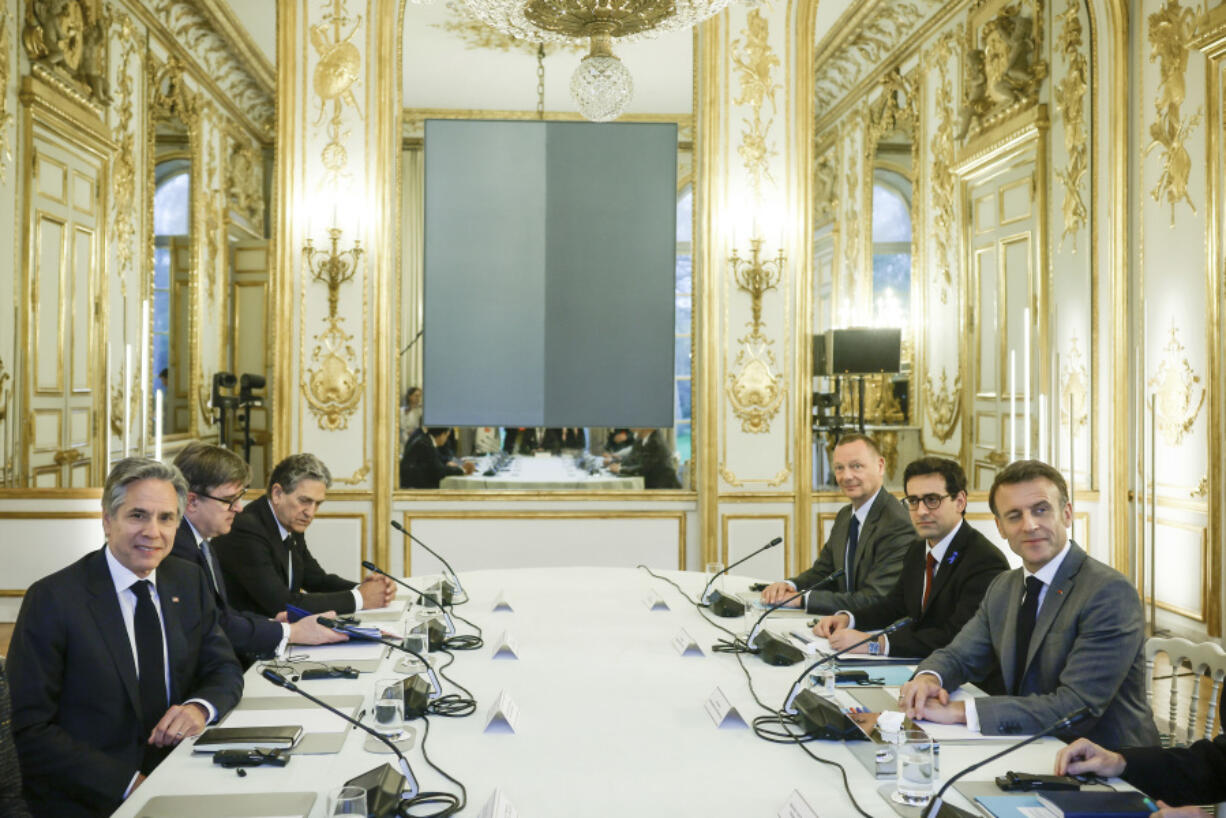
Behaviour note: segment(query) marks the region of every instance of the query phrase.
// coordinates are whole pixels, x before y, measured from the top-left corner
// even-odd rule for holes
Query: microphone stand
[[[764,551],[777,545],[783,541],[781,537],[776,537],[765,545],[739,560],[731,564],[712,576],[704,588],[702,594],[699,599],[701,604],[707,604],[707,596],[711,586],[717,578],[728,573],[734,567],[741,564]]]
[[[801,590],[768,608],[755,623],[746,638],[746,644],[751,646],[758,633],[766,617],[777,610],[812,590],[818,589],[825,585],[835,582],[845,574],[844,569],[838,569],[811,587]]]
[[[276,671],[266,667],[261,673],[263,677],[273,684],[298,694],[315,704],[331,712],[351,724],[363,730],[383,743],[397,756],[406,779],[408,797],[415,797],[420,789],[407,760],[399,748],[386,736],[344,713],[320,699],[303,690]]]
[[[792,686],[780,712],[788,714],[795,714],[796,710],[793,706],[793,702],[800,692],[805,676],[817,667],[841,656],[868,642],[878,638],[883,635],[888,635],[913,622],[912,617],[905,617],[882,629],[868,635],[863,639],[841,650],[823,657],[814,662],[801,672]]]
[[[430,662],[418,652],[395,641],[381,636],[374,636],[338,622],[336,620],[321,616],[316,619],[321,625],[346,635],[351,639],[361,641],[374,641],[410,654],[424,664],[427,677],[431,684],[432,691],[428,698],[433,699],[442,695],[441,685]]]
[[[1082,720],[1089,715],[1089,709],[1083,706],[1043,730],[984,759],[958,772],[945,783],[921,813],[921,818],[936,818],[940,816],[965,816],[975,818],[972,814],[955,806],[943,804],[942,797],[951,785],[965,774],[973,771],[999,758],[1050,734],[1057,730],[1066,728]]]
[[[418,538],[411,533],[396,521],[392,519],[391,526],[417,544],[441,562],[450,576],[444,575],[444,580],[454,585],[455,590],[464,596],[462,602],[467,602],[469,597],[459,580],[458,576],[448,561]]]
[[[425,599],[438,608],[444,618],[447,636],[455,635],[456,629],[453,620],[440,600],[436,600],[434,597],[419,590],[402,580],[387,573],[370,561],[363,561],[362,566],[368,570],[385,577],[418,595],[421,599]]]

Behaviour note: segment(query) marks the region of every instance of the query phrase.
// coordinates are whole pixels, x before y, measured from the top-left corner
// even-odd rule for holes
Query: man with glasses
[[[1067,739],[1082,735],[1107,747],[1157,745],[1158,736],[1146,695],[1143,614],[1136,590],[1123,574],[1091,557],[1067,536],[1073,513],[1065,481],[1059,471],[1037,460],[1015,461],[996,474],[988,501],[999,531],[1022,561],[1022,567],[1000,574],[989,587],[976,613],[949,645],[932,653],[902,689],[901,702],[908,716],[943,723],[961,723],[984,735],[1028,735],[1049,727],[1083,707],[1089,716],[1057,736]],[[964,683],[983,680],[998,662],[1007,694],[954,701],[949,694]]]
[[[233,452],[217,446],[194,442],[181,451],[174,462],[187,481],[188,489],[184,514],[177,530],[171,556],[197,564],[209,580],[220,615],[220,624],[239,658],[247,665],[256,660],[283,656],[289,644],[320,644],[344,641],[347,637],[317,623],[317,615],[303,618],[292,624],[277,621],[258,614],[237,610],[230,606],[224,580],[211,546],[212,540],[228,533],[238,512],[250,478],[249,465]]]
[[[884,597],[896,583],[902,571],[903,558],[915,534],[902,503],[883,488],[885,461],[875,443],[863,434],[848,434],[840,438],[833,451],[832,470],[842,492],[851,502],[838,512],[829,537],[813,566],[792,579],[773,583],[763,590],[761,602],[769,606],[787,601],[789,607],[803,607],[810,612],[824,614],[863,607]],[[839,569],[845,571],[834,586],[811,590]],[[803,597],[796,597],[797,591],[808,591]]]
[[[863,640],[869,630],[882,628],[907,615],[915,621],[891,635],[859,646],[852,652],[922,658],[948,643],[974,614],[991,581],[1009,566],[1000,549],[963,520],[967,502],[965,473],[956,461],[935,457],[925,457],[909,463],[904,472],[905,501],[910,511],[911,520],[920,537],[907,550],[900,578],[888,595],[875,603],[823,617],[814,628],[814,633],[829,640],[831,647],[840,650]],[[992,681],[982,685],[991,692],[1003,692],[997,670]]]
[[[275,466],[270,476],[268,493],[245,507],[234,519],[232,531],[213,542],[215,556],[220,563],[231,606],[241,610],[276,616],[290,604],[312,613],[336,612],[344,615],[358,610],[385,607],[395,596],[396,587],[389,578],[371,573],[360,584],[326,572],[308,550],[304,535],[324,501],[332,479],[327,466],[315,455],[303,453],[288,456]]]

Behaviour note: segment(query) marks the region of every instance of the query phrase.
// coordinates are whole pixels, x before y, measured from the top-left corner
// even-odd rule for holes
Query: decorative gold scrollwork
[[[896,66],[893,70],[886,72],[879,83],[880,95],[870,108],[868,116],[868,132],[864,147],[866,156],[871,160],[875,154],[879,141],[885,136],[895,131],[909,131],[914,128],[917,116],[913,89],[907,79],[902,76],[900,68]]]
[[[309,26],[310,41],[319,58],[313,74],[313,89],[318,99],[319,114],[315,124],[319,124],[328,116],[327,130],[328,140],[321,153],[321,163],[328,173],[323,181],[327,184],[337,185],[347,177],[348,155],[343,142],[348,133],[344,127],[343,112],[346,105],[353,108],[360,119],[362,115],[353,87],[360,77],[362,68],[362,55],[356,46],[350,41],[360,26],[362,16],[350,17],[344,0],[332,0],[331,10],[324,15],[321,23]]]
[[[780,60],[769,44],[769,22],[757,9],[751,9],[747,16],[743,42],[739,39],[732,42],[732,63],[740,81],[740,93],[735,100],[736,105],[749,105],[751,116],[743,120],[745,126],[737,150],[746,170],[755,201],[760,200],[763,180],[774,183],[768,164],[777,151],[767,138],[774,118],[764,118],[762,112],[768,101],[774,110],[776,95],[781,86],[773,81],[772,71],[780,65]]]
[[[1164,355],[1154,376],[1149,383],[1155,394],[1158,429],[1168,446],[1178,446],[1190,431],[1204,402],[1206,391],[1202,386],[1196,396],[1196,385],[1200,383],[1200,377],[1192,370],[1187,358],[1182,356],[1186,349],[1178,339],[1178,328],[1172,324],[1169,341],[1164,348]]]
[[[6,181],[7,173],[7,166],[13,159],[8,133],[14,117],[8,110],[7,93],[0,96],[0,182]],[[9,16],[7,8],[0,9],[0,88],[7,89],[12,69],[9,30]]]
[[[899,451],[898,450],[899,436],[897,431],[891,430],[874,430],[871,436],[879,449],[885,462],[887,478],[893,480],[897,468]]]
[[[133,126],[134,94],[130,65],[134,59],[139,64],[142,59],[137,36],[130,17],[124,13],[116,18],[115,23],[123,50],[117,66],[118,98],[118,119],[112,135],[119,149],[114,154],[112,178],[112,198],[114,208],[111,226],[116,263],[114,276],[118,279],[121,295],[126,299],[128,282],[134,264],[137,209],[130,205],[136,200],[135,190],[136,184],[136,134]]]
[[[345,478],[341,477],[334,477],[334,482],[338,484],[347,485],[357,485],[361,483],[371,471],[372,465],[368,459],[349,477]]]
[[[933,213],[932,217],[935,251],[933,255],[934,278],[939,282],[939,299],[942,304],[947,304],[953,285],[950,242],[955,233],[955,197],[957,181],[953,171],[955,160],[955,143],[953,129],[953,93],[948,64],[956,49],[957,32],[949,32],[938,41],[929,56],[930,61],[936,65],[939,80],[937,97],[938,121],[931,143],[931,166],[930,187],[932,194]]]
[[[7,420],[9,400],[12,393],[10,384],[11,378],[10,374],[5,369],[3,361],[0,359],[0,424]]]
[[[342,231],[338,228],[329,228],[330,247],[328,251],[317,251],[308,240],[303,250],[304,265],[311,273],[314,281],[327,285],[329,310],[324,331],[315,336],[316,343],[311,354],[311,361],[315,366],[304,370],[305,378],[302,387],[310,410],[315,414],[322,429],[332,431],[346,429],[349,416],[355,412],[362,397],[364,383],[351,342],[354,337],[342,329],[344,318],[338,315],[339,292],[342,285],[353,279],[363,251],[358,241],[350,250],[340,252],[338,245]]]
[[[741,347],[735,360],[734,371],[728,372],[725,390],[734,413],[741,421],[742,431],[753,434],[770,432],[770,422],[782,405],[787,387],[778,371],[774,353],[770,348],[774,342],[762,333],[762,299],[766,292],[776,289],[782,275],[785,258],[781,249],[775,259],[765,260],[761,258],[761,238],[752,238],[750,258],[742,260],[735,249],[729,261],[736,286],[751,297],[752,320],[748,323],[751,332],[736,341]]]
[[[993,450],[986,455],[987,461],[997,468],[1002,468],[1009,464],[1009,458],[1007,452],[999,450]]]
[[[229,205],[236,210],[250,223],[257,225],[262,224],[264,213],[263,174],[263,165],[255,146],[246,142],[237,142],[231,152],[228,165],[227,186]]]
[[[1206,474],[1198,484],[1196,488],[1188,495],[1192,498],[1203,498],[1208,496],[1208,478]]]
[[[1060,424],[1071,427],[1071,434],[1075,434],[1088,423],[1088,407],[1089,379],[1077,337],[1073,336],[1070,340],[1070,347],[1061,366],[1060,381]]]
[[[942,367],[939,388],[935,387],[930,373],[926,375],[924,387],[929,421],[934,435],[940,442],[945,443],[951,438],[959,422],[962,407],[961,372],[957,371],[952,388],[948,383],[946,368]]]
[[[1038,57],[1043,53],[1043,23],[1046,13],[1044,0],[1021,0],[1011,5],[995,0],[983,0],[972,10],[968,30],[968,45],[963,62],[964,85],[958,140],[976,136],[1037,104],[1039,88],[1048,71],[1047,63]]]
[[[102,0],[28,0],[22,40],[31,63],[68,81],[93,102],[104,105],[110,103],[109,82],[107,76],[108,64],[107,32],[110,25]]]
[[[1075,253],[1078,233],[1086,223],[1088,211],[1082,195],[1082,184],[1088,171],[1088,142],[1084,104],[1088,82],[1088,61],[1082,50],[1083,44],[1082,27],[1079,16],[1079,3],[1070,0],[1067,9],[1057,17],[1063,25],[1057,39],[1057,47],[1065,59],[1066,75],[1055,87],[1054,97],[1063,121],[1065,150],[1068,156],[1068,165],[1063,169],[1057,169],[1055,174],[1064,187],[1063,218],[1064,224],[1061,241],[1071,236]]]
[[[819,224],[832,220],[836,217],[838,206],[836,160],[833,150],[824,153],[816,158],[814,170],[814,206],[815,222]]]
[[[1185,143],[1188,136],[1199,123],[1202,115],[1200,107],[1189,119],[1182,119],[1181,109],[1186,97],[1186,76],[1189,46],[1197,27],[1197,15],[1189,9],[1181,7],[1178,0],[1166,0],[1161,9],[1149,16],[1150,62],[1159,62],[1158,95],[1154,102],[1157,118],[1149,127],[1151,141],[1142,153],[1147,156],[1154,147],[1162,147],[1162,170],[1151,194],[1155,202],[1164,199],[1171,206],[1171,225],[1174,226],[1175,204],[1185,201],[1195,214],[1196,208],[1188,194],[1187,187],[1192,164]]]
[[[59,450],[53,456],[53,462],[58,466],[63,466],[70,465],[84,457],[83,453],[79,450],[74,448]]]

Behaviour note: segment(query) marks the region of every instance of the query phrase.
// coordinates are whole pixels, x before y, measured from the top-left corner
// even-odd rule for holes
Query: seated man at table
[[[840,438],[832,453],[832,470],[842,492],[851,502],[839,510],[826,543],[812,566],[794,578],[770,584],[762,593],[762,604],[773,605],[787,601],[787,607],[803,607],[811,613],[829,614],[841,610],[853,610],[880,600],[895,586],[902,571],[903,559],[916,534],[902,503],[884,489],[885,461],[872,438],[859,434],[847,434]],[[814,589],[837,570],[845,571],[836,587]],[[804,596],[796,596],[798,591],[808,591]]]
[[[869,630],[883,628],[902,617],[909,616],[914,621],[889,635],[859,646],[852,652],[922,658],[948,643],[974,614],[990,582],[1009,566],[1001,550],[963,519],[967,502],[965,472],[955,460],[928,456],[909,463],[904,472],[905,501],[919,536],[905,553],[901,577],[887,596],[875,602],[821,618],[813,633],[829,639],[831,647],[839,651],[865,639]],[[1004,692],[997,669],[990,682],[981,685],[990,692]]]
[[[212,542],[232,607],[273,617],[286,610],[288,602],[311,613],[334,611],[341,614],[389,605],[397,587],[386,577],[371,573],[360,584],[326,572],[309,552],[304,535],[325,499],[332,474],[317,456],[305,453],[289,456],[276,465],[270,477],[268,493],[245,507],[235,518],[231,531]]]
[[[671,450],[665,443],[659,430],[649,428],[635,429],[634,448],[619,462],[609,464],[609,471],[624,476],[643,476],[646,489],[677,489],[681,488],[673,463]]]
[[[472,462],[460,462],[454,459],[446,447],[452,431],[451,427],[426,427],[413,436],[406,445],[400,464],[400,483],[402,488],[423,489],[438,489],[443,477],[470,475],[476,470]]]
[[[25,594],[14,630],[7,666],[11,684],[14,734],[28,802],[35,817],[110,816],[176,744],[197,734],[236,705],[243,690],[242,670],[221,628],[213,596],[199,567],[167,558],[186,498],[187,485],[176,468],[146,458],[127,458],[115,463],[102,493],[102,524],[107,543],[65,568],[34,583]]]
[[[1145,690],[1144,618],[1135,588],[1124,575],[1087,555],[1066,533],[1073,515],[1065,481],[1057,470],[1037,460],[1013,462],[997,473],[989,493],[989,503],[999,531],[1022,561],[1022,567],[1000,574],[989,587],[974,617],[963,627],[949,645],[934,652],[918,666],[916,675],[903,686],[901,700],[908,716],[944,723],[961,723],[985,735],[1034,734],[1084,706],[1089,716],[1059,736],[1069,738],[1082,735],[1109,746],[1155,745],[1158,738]],[[1008,695],[952,702],[948,693],[965,683],[982,681],[998,662]]]
[[[1189,746],[1168,749],[1157,746],[1127,748],[1112,752],[1086,739],[1078,739],[1058,752],[1054,771],[1059,775],[1093,774],[1104,777],[1119,777],[1159,801],[1159,806],[1168,807],[1155,815],[1164,816],[1208,816],[1203,811],[1186,805],[1218,803],[1226,800],[1226,733],[1219,733],[1213,740],[1202,739]],[[1218,712],[1226,714],[1226,687],[1222,688]]]
[[[228,533],[241,506],[241,500],[250,478],[250,467],[241,457],[227,449],[197,441],[188,445],[176,456],[174,463],[187,481],[188,489],[185,510],[175,536],[171,557],[185,560],[200,567],[209,581],[219,613],[221,626],[240,659],[247,665],[256,660],[283,656],[289,644],[321,644],[345,641],[348,637],[316,623],[317,615],[302,618],[292,624],[279,622],[259,614],[234,609],[229,604],[225,584],[219,565],[213,556],[211,541]],[[335,611],[328,611],[327,616],[335,616]]]

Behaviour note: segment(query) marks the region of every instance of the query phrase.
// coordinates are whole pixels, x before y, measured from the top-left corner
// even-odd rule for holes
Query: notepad
[[[207,753],[225,749],[241,750],[262,749],[286,749],[292,747],[302,735],[303,729],[301,725],[271,725],[247,727],[217,727],[208,729],[197,738],[193,746],[193,752]]]
[[[1142,818],[1158,810],[1156,804],[1142,793],[1135,791],[1099,792],[1075,791],[1057,792],[1038,792],[1037,799],[1058,818]]]

